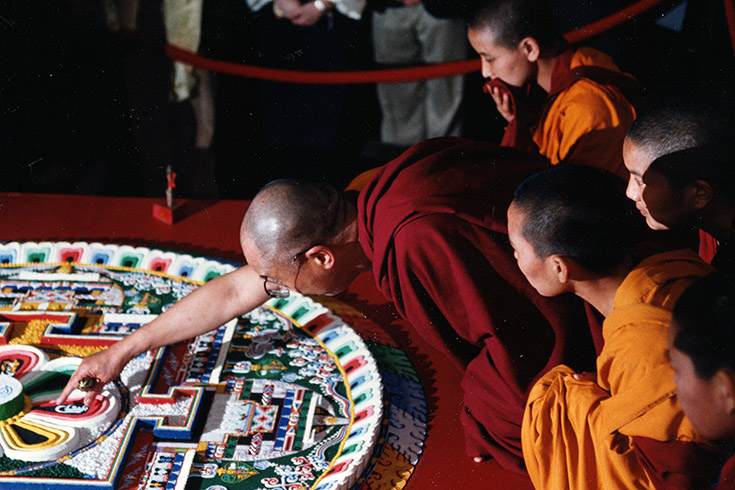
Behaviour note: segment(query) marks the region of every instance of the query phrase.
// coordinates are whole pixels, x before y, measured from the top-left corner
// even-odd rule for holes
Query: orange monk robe
[[[576,50],[569,50],[558,56],[555,64],[550,94],[533,134],[533,140],[542,155],[555,165],[562,161],[571,164],[581,164],[605,169],[628,180],[628,173],[624,166],[622,156],[622,144],[628,129],[635,118],[635,112],[631,104],[617,87],[583,76],[569,85],[570,73],[580,67],[595,67],[614,72],[622,73],[606,54],[591,48],[580,48]]]
[[[635,454],[632,437],[644,437],[662,441],[694,441],[701,442],[676,401],[676,389],[667,353],[667,331],[674,303],[685,288],[696,278],[710,273],[713,269],[690,251],[681,250],[652,256],[640,262],[625,279],[616,293],[613,310],[603,323],[604,346],[597,360],[597,382],[573,379],[572,370],[565,366],[558,366],[541,378],[530,391],[522,426],[522,443],[525,462],[536,489],[638,489],[655,488]]]
[[[343,191],[352,191],[359,192],[367,186],[370,182],[374,176],[383,166],[380,166],[364,171],[350,181],[350,182]]]

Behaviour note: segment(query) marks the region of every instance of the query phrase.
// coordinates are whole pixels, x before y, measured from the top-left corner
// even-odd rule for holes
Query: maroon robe
[[[722,470],[724,476],[723,465],[730,455],[714,446],[705,444],[681,441],[658,441],[645,437],[633,437],[634,449],[637,457],[657,490],[683,490],[713,488],[719,477],[722,482],[729,480],[730,487],[718,487],[735,489],[733,481],[733,466],[728,477],[720,477]]]
[[[461,415],[469,456],[492,456],[506,468],[524,473],[520,436],[527,393],[535,379],[552,367],[562,363],[585,370],[594,365],[595,354],[581,300],[571,295],[549,299],[539,296],[519,270],[507,237],[506,212],[516,187],[527,176],[550,165],[541,158],[515,149],[445,136],[419,143],[379,170],[358,197],[358,234],[363,250],[370,259],[378,288],[395,303],[397,309],[430,344],[450,357],[463,372],[464,410]]]
[[[719,481],[715,488],[718,490],[735,490],[735,456],[731,456],[726,462],[723,467],[721,473]]]

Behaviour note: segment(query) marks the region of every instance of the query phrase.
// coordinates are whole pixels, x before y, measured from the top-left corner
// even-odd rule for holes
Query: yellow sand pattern
[[[414,469],[410,462],[390,444],[386,444],[376,465],[374,470],[366,482],[364,488],[371,490],[402,490],[406,485]]]
[[[74,355],[84,357],[105,349],[107,347],[91,346],[59,345],[50,345],[41,343],[41,338],[42,334],[51,321],[37,320],[32,320],[26,323],[20,322],[16,322],[12,328],[8,344],[24,344],[42,348],[43,347],[49,347],[60,350],[66,355]]]

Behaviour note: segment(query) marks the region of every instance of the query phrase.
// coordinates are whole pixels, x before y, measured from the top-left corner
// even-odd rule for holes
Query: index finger
[[[496,103],[496,104],[500,102],[502,95],[502,94],[501,90],[497,87],[493,87],[490,94],[493,99]]]
[[[80,382],[86,375],[82,373],[81,364],[71,376],[65,387],[59,395],[55,400],[56,404],[60,404],[64,403],[72,392],[78,387]],[[98,387],[94,386],[93,389]]]

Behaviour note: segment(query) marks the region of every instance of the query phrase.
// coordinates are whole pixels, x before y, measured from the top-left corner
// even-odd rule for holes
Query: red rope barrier
[[[735,0],[724,0],[724,6],[728,27],[731,42],[734,54],[735,54]]]
[[[311,84],[333,84],[380,83],[401,82],[450,76],[476,71],[481,67],[479,59],[459,61],[420,67],[364,71],[338,72],[312,72],[267,68],[209,59],[171,45],[165,45],[165,52],[172,59],[210,71],[266,80],[285,82]]]
[[[418,67],[346,72],[313,72],[267,68],[255,66],[210,59],[172,45],[166,45],[164,49],[167,56],[171,59],[209,71],[234,75],[244,77],[291,83],[319,84],[391,83],[421,80],[459,75],[479,70],[481,65],[479,59],[465,60]],[[664,0],[641,0],[609,16],[567,33],[563,36],[571,43],[578,43],[617,26],[662,2]],[[735,38],[732,45],[735,47]],[[727,6],[729,0],[725,0]]]
[[[604,18],[569,32],[564,35],[568,42],[575,43],[588,39],[617,26],[641,14],[662,2],[664,0],[643,0],[622,9]]]

